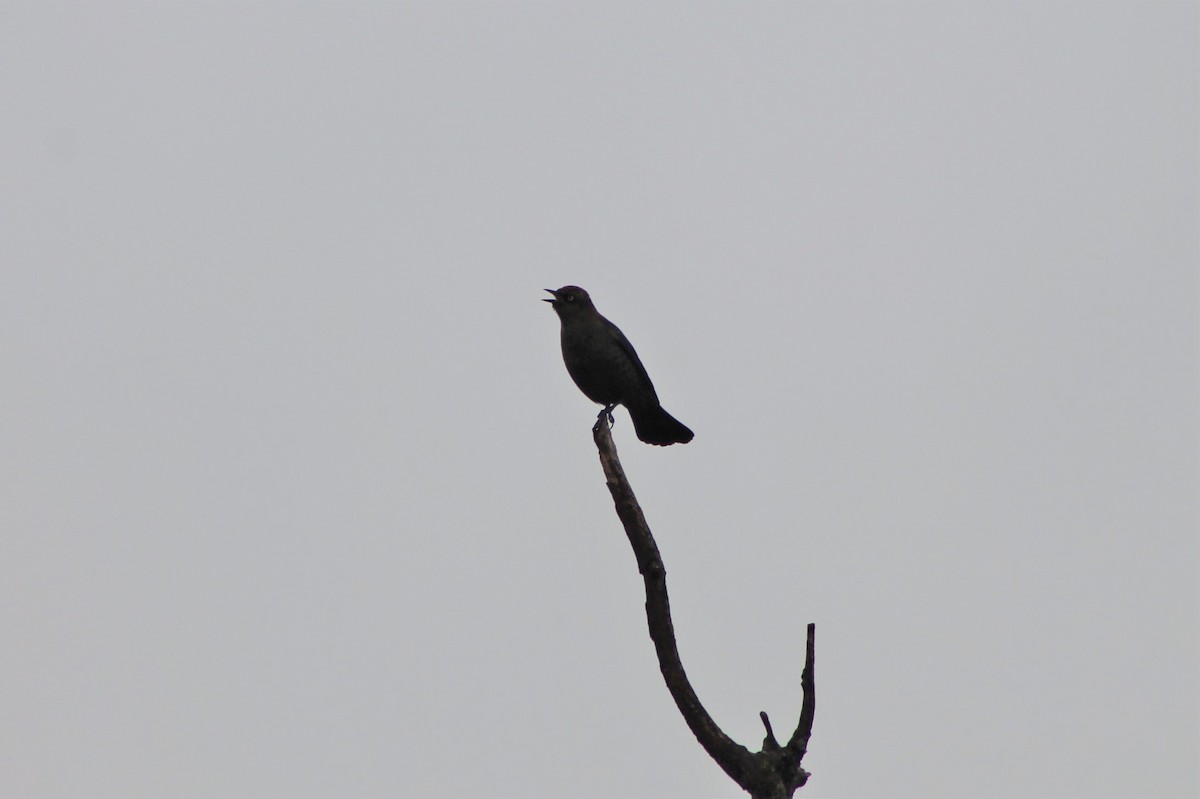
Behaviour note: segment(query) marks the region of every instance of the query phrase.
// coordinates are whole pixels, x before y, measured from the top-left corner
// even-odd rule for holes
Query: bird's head
[[[546,302],[549,302],[561,318],[567,315],[576,315],[589,310],[594,311],[594,306],[587,292],[583,288],[568,285],[556,290],[544,289],[554,296],[549,299],[542,299]]]

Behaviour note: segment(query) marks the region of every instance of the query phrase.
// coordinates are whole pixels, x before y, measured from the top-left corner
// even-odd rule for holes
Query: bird
[[[569,285],[556,290],[546,289],[554,298],[542,300],[551,304],[561,323],[561,344],[563,359],[570,376],[586,397],[605,407],[599,416],[610,415],[615,405],[623,405],[629,412],[637,437],[645,443],[661,446],[690,442],[694,436],[693,432],[662,408],[650,378],[633,347],[619,328],[597,311],[587,291],[577,286]]]

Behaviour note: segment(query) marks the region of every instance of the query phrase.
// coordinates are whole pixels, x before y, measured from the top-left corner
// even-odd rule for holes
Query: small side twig
[[[760,718],[766,730],[766,736],[763,743],[763,750],[781,748],[773,732],[769,718],[765,711],[760,711]]]

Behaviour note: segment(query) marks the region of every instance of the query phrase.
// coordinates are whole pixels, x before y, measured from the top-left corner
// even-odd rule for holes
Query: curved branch
[[[799,722],[787,745],[781,747],[775,737],[766,713],[759,713],[767,733],[761,752],[752,753],[723,732],[702,705],[685,673],[676,644],[667,591],[665,570],[657,546],[621,465],[610,432],[611,408],[606,408],[598,418],[593,433],[608,486],[618,514],[634,552],[645,585],[647,622],[665,683],[684,719],[698,741],[717,764],[754,799],[789,799],[797,788],[804,785],[810,776],[801,766],[811,734],[815,709],[814,656],[815,624],[807,626],[806,660],[801,679],[803,698]]]
[[[657,546],[622,468],[610,433],[608,421],[602,417],[592,430],[608,486],[618,514],[634,552],[645,585],[647,618],[650,635],[654,644],[664,680],[686,723],[704,749],[731,778],[747,791],[755,781],[756,765],[754,755],[723,732],[702,705],[685,673],[677,648],[669,606],[664,567]]]

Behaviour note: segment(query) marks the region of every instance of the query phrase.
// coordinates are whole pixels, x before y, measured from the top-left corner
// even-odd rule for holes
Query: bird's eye
[[[569,302],[573,302],[575,299],[575,295],[573,294],[567,294],[565,299]]]

